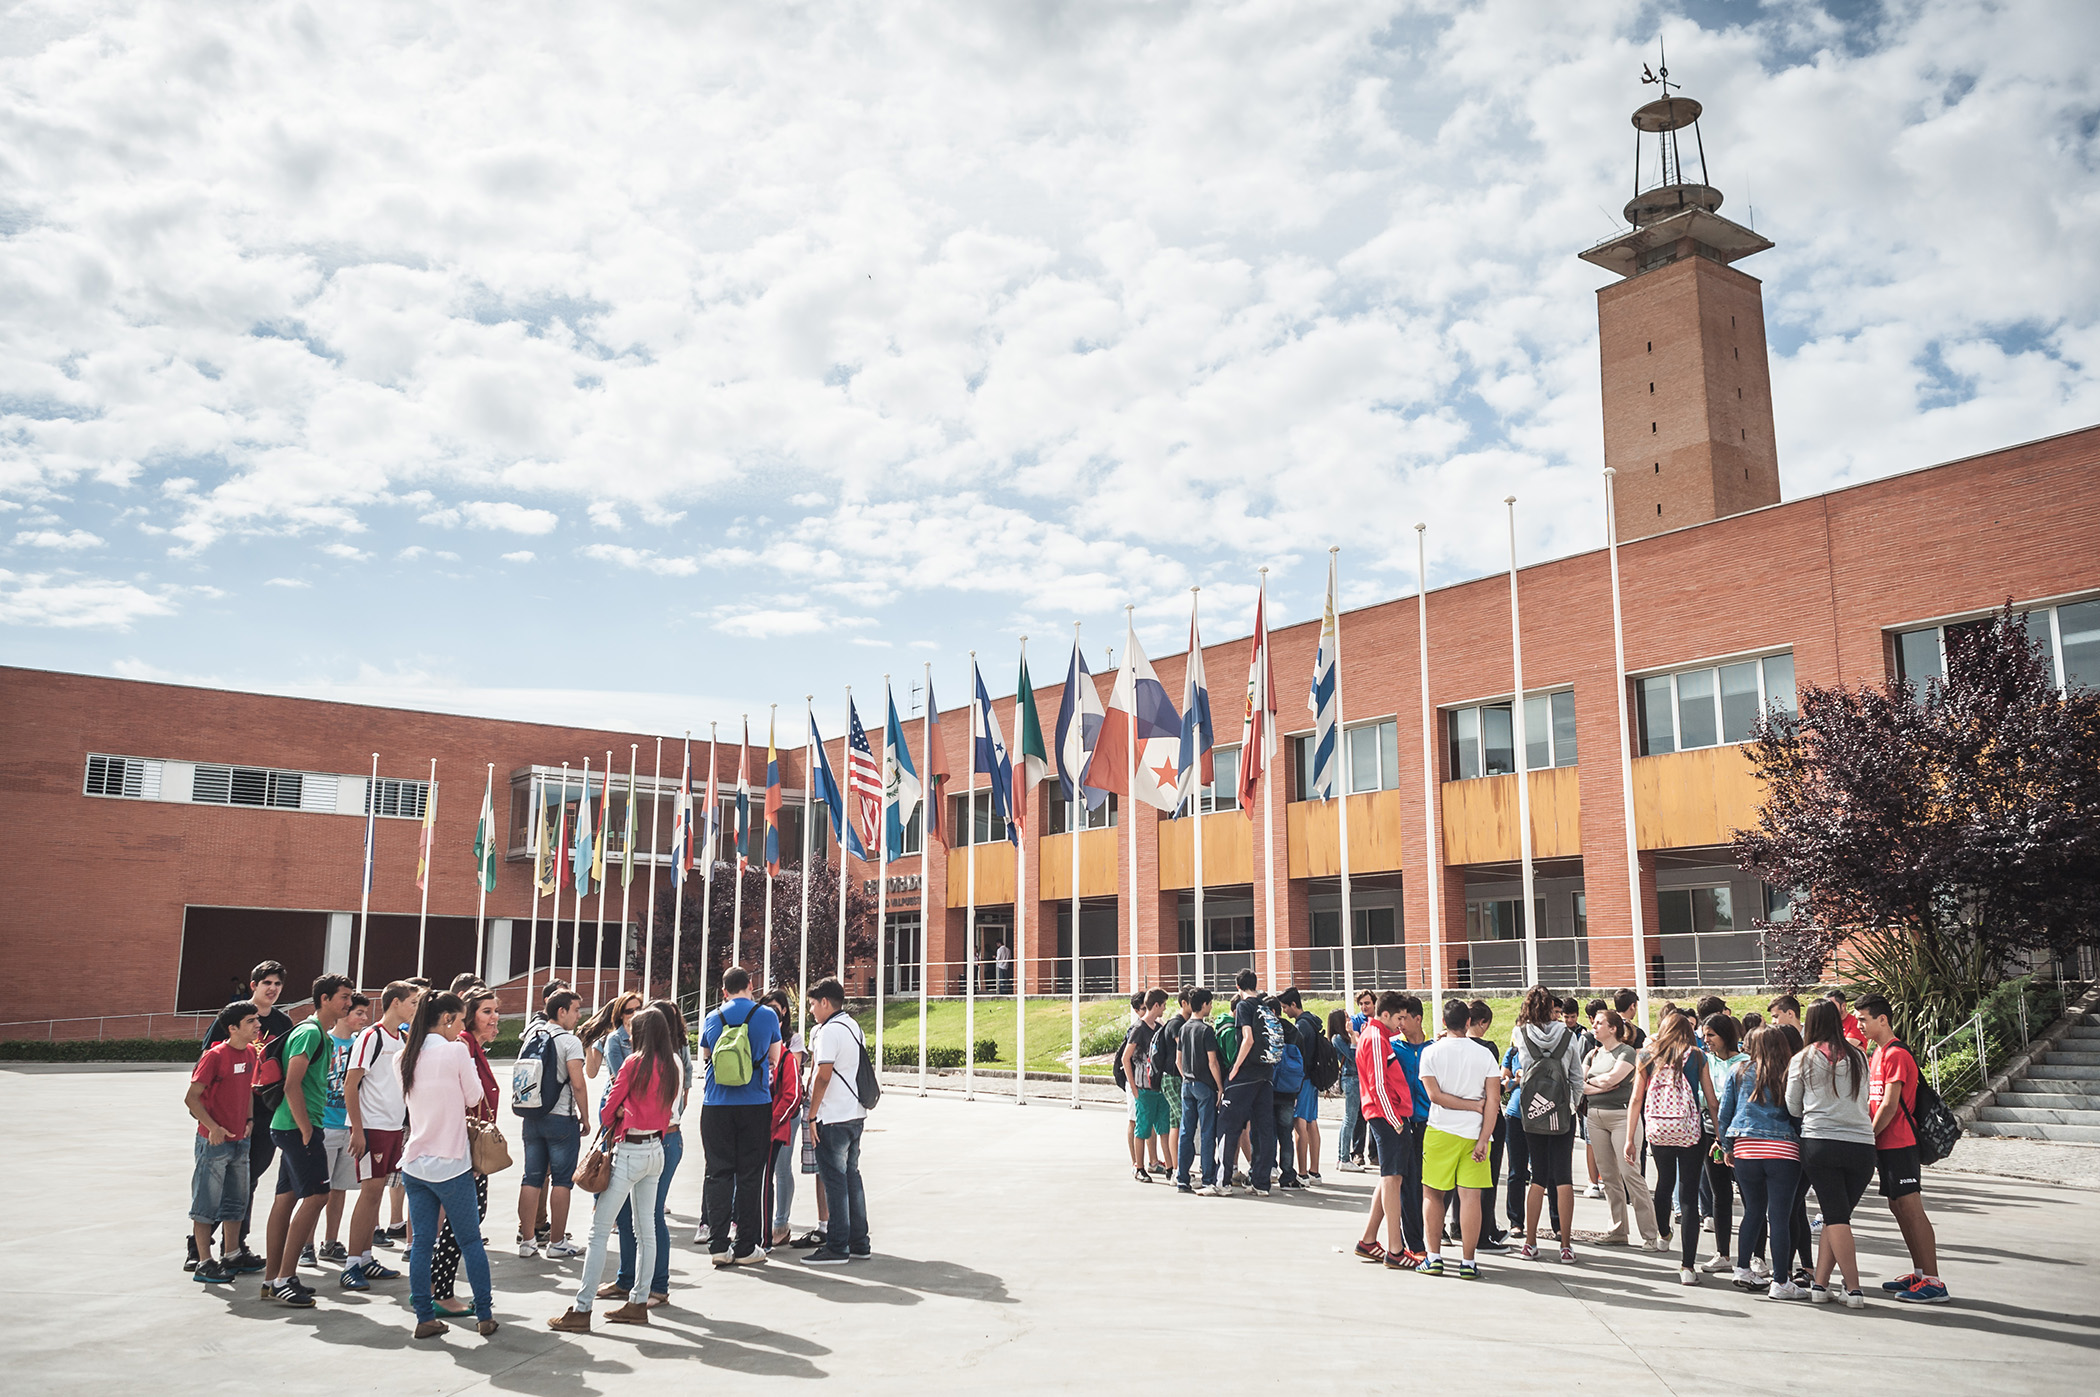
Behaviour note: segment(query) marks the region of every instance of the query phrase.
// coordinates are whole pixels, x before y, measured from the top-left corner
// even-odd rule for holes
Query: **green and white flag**
[[[633,854],[637,821],[635,805],[635,776],[631,768],[629,787],[627,794],[625,821],[623,837],[622,876],[621,880],[623,889],[631,885],[633,874]]]
[[[497,855],[493,798],[492,772],[488,778],[474,844],[478,881],[482,892],[494,891],[496,887],[497,869]]]
[[[1023,648],[1016,698],[1016,742],[1014,754],[1018,759],[1016,775],[1017,790],[1011,803],[1019,824],[1019,813],[1027,807],[1021,796],[1023,790],[1049,778],[1051,771]]]

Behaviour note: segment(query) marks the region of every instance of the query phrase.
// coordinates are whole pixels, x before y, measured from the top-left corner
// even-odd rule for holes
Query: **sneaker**
[[[1478,1280],[1482,1274],[1477,1261],[1461,1259],[1458,1268],[1458,1277],[1463,1280]]]
[[[1134,1177],[1137,1182],[1146,1183],[1152,1182],[1150,1176],[1144,1168],[1141,1167],[1134,1169]]]
[[[801,1258],[802,1264],[811,1265],[846,1265],[849,1261],[849,1255],[820,1247]]]
[[[1353,1254],[1357,1259],[1374,1264],[1381,1263],[1386,1259],[1387,1252],[1381,1245],[1375,1242],[1358,1241],[1353,1250]]]
[[[1303,1180],[1293,1176],[1281,1180],[1277,1186],[1283,1189],[1301,1190],[1307,1186]]]
[[[1644,1252],[1651,1253],[1662,1253],[1669,1249],[1666,1241],[1659,1237],[1644,1239],[1640,1244],[1639,1249]]]
[[[1576,1264],[1576,1255],[1572,1247],[1561,1247],[1559,1255],[1559,1259],[1562,1264]]]
[[[1686,1286],[1695,1286],[1699,1284],[1699,1273],[1691,1268],[1681,1268],[1679,1276],[1680,1284]]]
[[[728,1249],[710,1252],[710,1264],[718,1269],[730,1267],[734,1264],[734,1257]]]
[[[1180,1183],[1175,1186],[1175,1191],[1180,1194],[1193,1194],[1195,1190],[1192,1186],[1186,1183]]]
[[[1819,1213],[1810,1221],[1810,1229],[1812,1236],[1819,1235],[1825,1226],[1824,1217]]]
[[[1758,1279],[1769,1280],[1772,1274],[1770,1264],[1762,1257],[1753,1257],[1749,1269]]]
[[[1388,1252],[1384,1255],[1382,1264],[1386,1269],[1400,1271],[1412,1271],[1418,1268],[1424,1259],[1422,1254],[1403,1250],[1397,1254]]]
[[[1198,1187],[1195,1192],[1200,1196],[1215,1197],[1228,1196],[1229,1190],[1218,1185],[1212,1184]]]
[[[1935,1279],[1920,1277],[1917,1283],[1908,1288],[1894,1293],[1894,1299],[1900,1302],[1915,1304],[1940,1304],[1949,1303],[1951,1298],[1945,1286]]]
[[[1909,1273],[1881,1283],[1881,1288],[1884,1292],[1895,1293],[1909,1289],[1923,1278],[1918,1273]]]
[[[1321,1175],[1317,1172],[1310,1172],[1306,1177],[1308,1183],[1316,1185],[1323,1182]]]
[[[1768,1283],[1760,1279],[1750,1268],[1742,1267],[1735,1270],[1731,1283],[1737,1288],[1749,1292],[1756,1292],[1766,1290]]]
[[[1518,1251],[1519,1258],[1528,1261],[1536,1260],[1538,1255],[1537,1247],[1531,1243],[1524,1243]]]
[[[1829,1304],[1833,1297],[1828,1287],[1822,1284],[1811,1282],[1805,1289],[1811,1304]],[[1776,1291],[1783,1289],[1791,1291],[1804,1289],[1790,1281],[1775,1283],[1772,1289]]]
[[[313,1297],[305,1291],[291,1284],[281,1282],[265,1288],[263,1297],[271,1302],[295,1308],[312,1308],[316,1305]]]
[[[1843,1303],[1847,1308],[1856,1309],[1863,1309],[1866,1305],[1866,1297],[1862,1290],[1855,1288],[1846,1291],[1843,1297]]]
[[[316,1294],[315,1288],[308,1285],[295,1274],[287,1283],[296,1289],[310,1296]]]
[[[205,1258],[190,1275],[194,1282],[209,1284],[232,1284],[235,1279],[235,1273],[227,1268],[225,1264],[214,1258]]]
[[[1476,1246],[1478,1251],[1496,1254],[1507,1254],[1510,1249],[1507,1237],[1488,1237],[1480,1240]]]
[[[243,1245],[231,1255],[224,1258],[222,1264],[228,1269],[238,1274],[253,1274],[265,1270],[265,1260],[251,1251],[247,1246]]]
[[[193,1273],[201,1266],[194,1231],[185,1238],[186,1256],[183,1268],[186,1273]]]
[[[573,1258],[585,1255],[586,1249],[577,1245],[566,1237],[549,1245],[545,1250],[545,1255],[550,1258]]]
[[[748,1266],[762,1264],[768,1259],[767,1252],[755,1249],[750,1252],[734,1257],[734,1264],[741,1266]]]
[[[392,1250],[397,1246],[397,1242],[382,1229],[375,1229],[372,1239],[372,1244],[375,1248]]]
[[[1361,1166],[1350,1160],[1337,1161],[1336,1167],[1340,1172],[1361,1172]]]
[[[1414,1268],[1417,1274],[1433,1277],[1442,1277],[1445,1272],[1443,1257],[1439,1256],[1426,1257]]]
[[[704,1245],[710,1240],[710,1230],[707,1222],[703,1221],[697,1224],[693,1238],[693,1245]]]
[[[1257,1187],[1250,1190],[1253,1195],[1259,1197],[1268,1197],[1272,1194],[1270,1189]]]
[[[517,1239],[517,1255],[522,1258],[533,1258],[539,1255],[538,1247],[533,1240],[520,1235]],[[375,1243],[377,1238],[375,1233]]]
[[[317,1248],[316,1253],[320,1260],[339,1263],[347,1261],[348,1257],[347,1248],[339,1241],[326,1241]]]
[[[362,1266],[357,1264],[345,1265],[339,1276],[339,1287],[344,1290],[355,1291],[368,1291],[370,1287]]]
[[[1789,1278],[1792,1283],[1803,1288],[1814,1284],[1813,1273],[1805,1267],[1796,1267]]]
[[[849,1250],[849,1256],[852,1261],[863,1261],[872,1259],[872,1249],[865,1249],[863,1250]]]
[[[1708,1274],[1723,1274],[1735,1270],[1733,1263],[1728,1257],[1716,1254],[1700,1268]]]
[[[1770,1287],[1766,1294],[1767,1299],[1775,1301],[1792,1301],[1804,1298],[1804,1291],[1790,1283],[1780,1283]],[[1826,1290],[1820,1294],[1812,1291],[1807,1293],[1809,1299],[1817,1303],[1827,1302],[1828,1294]]]
[[[312,1267],[319,1265],[314,1246],[310,1243],[301,1250],[299,1257],[299,1265]]]
[[[401,1278],[401,1271],[388,1267],[374,1259],[361,1265],[366,1280],[392,1280]]]
[[[409,1234],[409,1224],[404,1222],[382,1229],[378,1229],[374,1231],[381,1231],[385,1236],[398,1241],[405,1241]]]
[[[1590,1199],[1601,1199],[1605,1196],[1601,1183],[1592,1183],[1585,1190],[1583,1196]]]

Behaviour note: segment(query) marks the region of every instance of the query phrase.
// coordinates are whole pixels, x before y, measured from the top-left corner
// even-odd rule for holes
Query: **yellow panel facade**
[[[976,862],[976,903],[979,907],[1012,903],[1014,896],[1016,865],[1016,849],[1004,840],[967,849],[951,849],[948,853],[947,905],[954,909],[969,906],[968,866],[965,859],[974,855]]]
[[[1083,831],[1080,836],[1080,897],[1116,896],[1118,890],[1120,828]],[[1040,840],[1037,870],[1040,880],[1039,899],[1058,900],[1071,897],[1071,834],[1047,835]]]
[[[1397,789],[1348,796],[1351,874],[1398,871],[1403,865],[1403,836],[1401,796]],[[1309,801],[1286,805],[1289,876],[1294,878],[1339,876],[1340,871],[1339,810],[1335,802]]]
[[[1636,833],[1641,848],[1662,849],[1718,845],[1730,842],[1736,829],[1755,827],[1764,788],[1752,771],[1741,746],[1731,745],[1637,758],[1633,763]]]
[[[1448,866],[1515,861],[1521,857],[1515,774],[1446,782],[1440,790],[1444,816],[1443,851]],[[1533,858],[1575,856],[1580,854],[1580,796],[1578,768],[1563,767],[1529,773]]]
[[[1236,810],[1202,816],[1204,876],[1206,887],[1253,882],[1252,821]],[[1185,818],[1159,821],[1159,850],[1162,890],[1194,888],[1194,821]]]

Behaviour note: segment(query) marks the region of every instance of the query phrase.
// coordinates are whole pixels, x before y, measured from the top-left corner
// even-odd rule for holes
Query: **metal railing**
[[[75,1018],[0,1022],[0,1040],[33,1041],[188,1038],[201,1041],[213,1022],[215,1014],[151,1013]]]
[[[1926,1045],[1927,1073],[1943,1100],[1960,1100],[1980,1090],[1989,1079],[1989,1036],[1986,1032],[1982,1013],[1978,1012],[1952,1032]],[[2021,996],[2022,1040],[2025,1041],[2025,998]]]

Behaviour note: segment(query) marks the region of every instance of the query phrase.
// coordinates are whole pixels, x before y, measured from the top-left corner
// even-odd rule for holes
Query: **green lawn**
[[[1058,997],[1027,999],[1028,1070],[1068,1072],[1071,1034],[1070,999]],[[1014,1001],[1008,998],[978,1000],[975,1023],[977,1039],[991,1039],[999,1045],[998,1058],[978,1065],[1012,1069],[1017,1040]],[[1102,1047],[1104,1040],[1127,1020],[1128,1000],[1118,998],[1080,1001],[1080,1033],[1083,1046]],[[927,1012],[927,1046],[961,1048],[964,1037],[965,1005],[961,1000],[929,1000]],[[901,999],[885,1004],[884,1042],[916,1046],[918,1038],[918,1001]],[[1509,997],[1487,1000],[1496,1017],[1489,1035],[1505,1045],[1520,1000]],[[1762,1011],[1768,996],[1728,996],[1729,1011],[1738,1018],[1747,1011]],[[1305,1006],[1324,1022],[1329,1011],[1343,1007],[1339,999],[1310,999]],[[1091,1062],[1082,1056],[1082,1072],[1106,1075],[1111,1071],[1106,1060]],[[855,1015],[871,1042],[875,1036],[873,1009]],[[1689,1006],[1695,996],[1683,996],[1676,1001]]]

